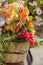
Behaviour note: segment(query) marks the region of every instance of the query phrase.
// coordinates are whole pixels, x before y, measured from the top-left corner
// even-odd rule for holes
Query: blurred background
[[[31,11],[31,14],[33,15],[34,19],[35,22],[34,22],[34,26],[35,26],[36,33],[35,34],[39,37],[43,39],[43,0],[30,0],[29,5],[31,6],[29,7]],[[33,62],[32,65],[43,65],[43,45],[36,48],[34,48],[35,49],[31,48],[31,52],[33,57]],[[41,9],[39,10],[40,12],[38,12],[38,9],[37,9],[37,11],[35,12],[35,10],[37,8]],[[38,14],[38,13],[41,13],[42,10],[42,14]],[[30,2],[31,2],[31,3]],[[33,8],[32,8],[33,7]],[[35,7],[35,8],[34,8]],[[37,13],[38,12],[38,13]],[[36,13],[37,13],[37,14]]]

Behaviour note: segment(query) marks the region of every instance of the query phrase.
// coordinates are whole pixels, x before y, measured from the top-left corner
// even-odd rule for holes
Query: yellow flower
[[[14,4],[14,3],[10,4],[9,3],[10,10],[13,11],[16,7]]]
[[[35,34],[35,30],[33,30],[32,33]]]
[[[9,31],[11,28],[11,26],[9,25],[5,25],[5,30]]]
[[[28,17],[29,14],[29,12],[28,8],[25,8],[25,13]]]

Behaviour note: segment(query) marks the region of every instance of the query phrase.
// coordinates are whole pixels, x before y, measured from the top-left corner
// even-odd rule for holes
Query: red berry
[[[24,30],[23,28],[22,33],[25,33],[25,29]]]
[[[30,38],[30,46],[34,46],[35,45],[34,40],[33,38]]]
[[[28,35],[30,33],[26,32],[25,34]]]
[[[25,40],[28,40],[30,38],[26,37]]]
[[[21,31],[23,32],[19,34],[19,37],[24,39],[27,40],[25,41],[30,40],[30,46],[34,46],[35,45],[34,42],[34,37],[32,33],[31,32],[27,32],[24,30]]]
[[[28,36],[25,34],[24,37],[25,38]]]
[[[30,41],[30,46],[34,46],[35,45],[33,41]]]
[[[22,36],[26,35],[24,34],[26,33],[21,33]]]

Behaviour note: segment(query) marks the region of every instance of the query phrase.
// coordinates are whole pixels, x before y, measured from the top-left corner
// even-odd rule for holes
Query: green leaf
[[[35,43],[39,45],[42,45],[43,43],[43,39],[41,39],[37,36],[35,34],[34,39],[35,37]]]
[[[9,32],[4,32],[0,37],[0,43],[3,43],[8,42],[13,40],[18,36],[15,34],[13,34]]]
[[[5,63],[1,62],[0,61],[0,65],[7,65]]]
[[[5,1],[9,3],[7,4],[14,2],[18,2],[20,0],[7,0]]]
[[[7,4],[14,2],[18,0],[7,0],[5,1],[9,3]]]
[[[28,19],[29,20],[33,19],[33,17],[31,16],[29,16]]]
[[[2,44],[1,42],[0,45],[0,51],[3,51]]]
[[[28,2],[28,0],[24,0],[25,4],[24,2],[24,6],[27,6]]]
[[[43,6],[43,0],[36,0],[38,4]]]
[[[6,2],[6,0],[4,2],[3,1],[1,6],[3,6]]]

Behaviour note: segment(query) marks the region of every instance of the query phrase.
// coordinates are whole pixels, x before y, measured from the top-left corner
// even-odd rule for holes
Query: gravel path
[[[32,65],[43,65],[43,46],[42,46],[38,48],[33,48],[32,47],[31,52],[33,56],[33,61]]]

